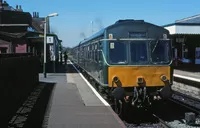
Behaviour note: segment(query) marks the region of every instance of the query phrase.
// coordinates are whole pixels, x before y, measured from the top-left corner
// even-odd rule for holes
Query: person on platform
[[[68,56],[66,51],[64,55],[65,64],[67,64]]]

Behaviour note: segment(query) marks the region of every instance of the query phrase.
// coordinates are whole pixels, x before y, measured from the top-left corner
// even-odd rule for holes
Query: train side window
[[[97,43],[95,45],[95,61],[98,62],[98,55],[97,54],[98,50]]]
[[[85,46],[85,57],[87,60],[87,54],[88,50],[87,52],[87,46]]]
[[[90,44],[90,53],[89,58],[91,61],[92,57],[92,44]]]
[[[92,47],[93,45],[93,51],[92,49],[93,56],[92,58],[94,62],[95,58],[95,46],[94,48],[95,45],[93,43]]]
[[[91,44],[92,49],[91,50],[91,60],[93,60],[93,44]]]
[[[102,52],[99,48],[98,52],[98,56],[99,60],[97,61],[101,62],[103,58],[102,56]]]
[[[85,60],[87,56],[87,48],[86,50],[87,47],[85,45],[84,50],[84,54],[85,52],[84,56]]]
[[[101,51],[102,47],[102,43],[100,42],[99,41],[98,48],[98,53],[97,51],[98,56],[98,60],[99,62],[102,61],[102,55]]]
[[[88,45],[88,61],[90,58],[90,45]]]

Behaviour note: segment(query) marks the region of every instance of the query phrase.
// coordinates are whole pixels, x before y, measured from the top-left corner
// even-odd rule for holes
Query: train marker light
[[[164,75],[163,75],[160,77],[162,81],[166,82],[167,81],[167,77]]]
[[[167,34],[163,34],[163,39],[167,39]]]
[[[113,39],[113,34],[109,34],[109,39]]]

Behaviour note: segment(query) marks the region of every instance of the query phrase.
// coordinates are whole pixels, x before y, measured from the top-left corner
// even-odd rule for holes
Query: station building
[[[200,65],[200,15],[197,15],[193,16],[177,20],[173,23],[162,26],[166,29],[169,30],[171,36],[173,48],[173,53],[174,59],[177,63],[177,65],[187,65],[194,66]]]

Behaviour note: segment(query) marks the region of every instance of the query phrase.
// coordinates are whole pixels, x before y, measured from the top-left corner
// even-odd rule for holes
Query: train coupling
[[[134,106],[140,107],[147,106],[151,105],[151,103],[149,99],[149,95],[148,97],[146,87],[142,87],[138,88],[134,87],[133,93],[133,97],[131,105]]]

